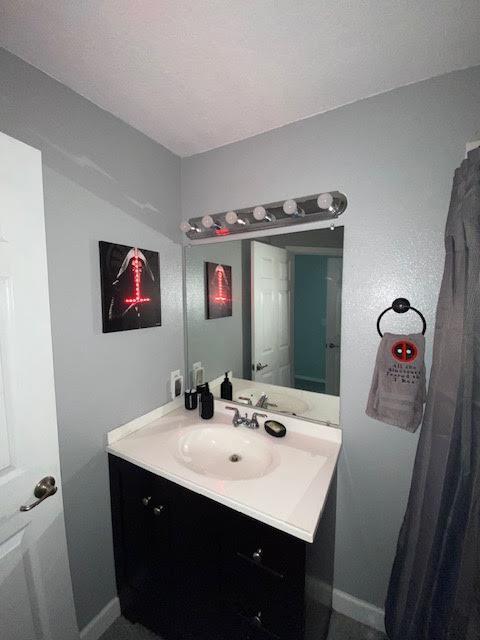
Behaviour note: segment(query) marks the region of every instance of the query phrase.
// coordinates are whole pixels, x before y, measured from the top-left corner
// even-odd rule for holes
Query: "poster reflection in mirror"
[[[206,308],[206,315],[207,319],[213,319],[217,318],[228,317],[232,315],[232,297],[231,266],[219,264],[211,262],[205,262],[205,269]]]

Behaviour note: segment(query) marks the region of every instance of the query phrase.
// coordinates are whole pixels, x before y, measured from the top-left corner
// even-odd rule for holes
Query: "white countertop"
[[[288,428],[285,438],[275,438],[267,434],[263,428],[251,432],[243,426],[232,427],[232,413],[225,410],[228,402],[215,400],[215,417],[204,421],[199,418],[198,412],[177,408],[168,413],[162,408],[110,432],[108,436],[108,452],[137,465],[153,473],[303,540],[313,542],[336,466],[341,446],[342,434],[340,429],[310,423],[291,417],[282,417],[281,422]],[[201,474],[183,465],[173,454],[171,444],[177,435],[198,423],[228,430],[245,429],[254,437],[264,440],[274,448],[276,466],[264,476],[243,480],[224,480]],[[272,419],[281,419],[273,414]]]

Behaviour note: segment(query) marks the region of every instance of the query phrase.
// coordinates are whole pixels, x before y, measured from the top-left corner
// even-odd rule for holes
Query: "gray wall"
[[[188,366],[190,374],[193,362],[201,361],[205,369],[205,380],[209,381],[231,370],[236,377],[242,377],[243,370],[242,309],[243,304],[242,279],[242,263],[241,240],[229,242],[186,247],[186,287]],[[232,266],[232,316],[223,318],[206,319],[205,298],[205,265],[207,261]]]
[[[0,49],[0,127],[2,131],[41,150],[43,155],[46,226],[59,435],[68,546],[78,621],[82,629],[116,593],[114,577],[105,437],[107,431],[166,402],[169,371],[183,367],[183,343],[181,257],[177,227],[179,219],[180,160],[167,150],[40,72]],[[114,241],[159,251],[161,264],[162,327],[102,335],[99,278],[98,240]]]
[[[181,301],[181,255],[179,245],[180,161],[173,154],[14,56],[0,49],[0,130],[42,150],[57,404],[68,543],[79,626],[83,627],[115,594],[105,449],[105,431],[167,401],[168,372],[183,365],[183,337]],[[323,190],[340,189],[349,196],[349,207],[341,223],[345,224],[344,293],[342,340],[342,421],[345,442],[340,463],[336,563],[336,587],[373,603],[382,606],[398,532],[406,502],[417,437],[373,421],[363,415],[378,340],[375,330],[376,315],[398,295],[408,296],[425,314],[429,323],[428,346],[430,352],[435,306],[443,262],[443,234],[453,171],[463,157],[465,144],[480,128],[480,67],[405,87],[181,162],[183,218],[206,210],[221,211]],[[137,244],[161,252],[163,327],[108,335],[101,334],[99,278],[97,243],[100,239]],[[405,317],[388,319],[390,330],[408,328]]]
[[[342,343],[341,416],[344,444],[339,471],[335,583],[337,588],[379,606],[383,604],[398,533],[406,503],[417,440],[417,436],[371,420],[364,413],[378,342],[375,325],[378,314],[397,296],[406,296],[425,314],[428,324],[427,345],[430,359],[436,302],[443,265],[443,233],[454,170],[464,155],[466,141],[473,138],[480,125],[480,66],[396,90],[182,161],[182,206],[184,219],[204,211],[222,211],[336,188],[348,194],[349,206],[341,221],[345,226]],[[385,326],[398,331],[415,326],[406,318],[385,318]]]

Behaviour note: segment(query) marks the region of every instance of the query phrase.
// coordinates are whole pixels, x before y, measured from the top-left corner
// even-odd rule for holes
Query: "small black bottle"
[[[211,419],[214,414],[214,396],[210,391],[208,382],[197,386],[197,391],[199,391],[199,414],[202,419]]]
[[[194,389],[189,389],[191,390],[186,390],[184,395],[185,407],[188,410],[193,410],[197,408],[198,395],[196,390]]]
[[[228,376],[228,372],[225,372],[225,377],[221,385],[221,398],[227,400],[232,400],[233,393],[233,389],[232,384],[229,379]]]

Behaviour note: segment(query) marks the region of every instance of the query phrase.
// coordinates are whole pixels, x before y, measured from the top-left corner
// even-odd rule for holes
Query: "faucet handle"
[[[255,412],[253,412],[251,419],[251,423],[254,428],[259,428],[258,418],[268,418],[267,414]]]
[[[238,426],[242,424],[244,420],[240,415],[238,408],[229,406],[226,406],[225,409],[232,411],[234,411],[234,415],[232,421],[233,426]]]

